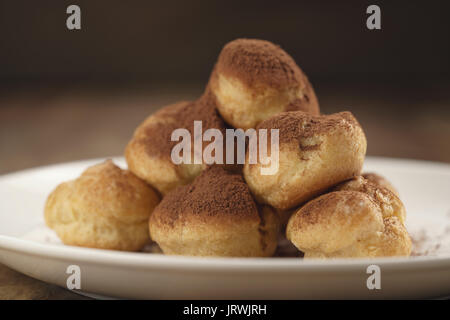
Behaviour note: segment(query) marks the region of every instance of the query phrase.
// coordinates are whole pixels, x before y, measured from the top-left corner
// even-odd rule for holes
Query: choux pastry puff
[[[257,127],[257,131],[265,128],[270,136],[270,129],[279,129],[279,168],[275,174],[263,175],[261,169],[266,165],[259,162],[252,165],[248,160],[244,166],[243,172],[250,189],[258,201],[272,206],[279,210],[285,210],[293,208],[309,200],[335,185],[360,174],[366,151],[366,139],[362,128],[350,112],[342,112],[330,115],[315,116],[299,111],[282,113],[262,122]]]
[[[281,112],[299,110],[315,115],[319,115],[319,104],[313,89],[306,76],[291,57],[280,47],[268,41],[253,39],[238,39],[228,43],[222,50],[211,75],[207,90],[211,91],[216,98],[217,108],[224,120],[233,127],[246,129],[255,128],[257,124]]]
[[[110,160],[86,169],[77,179],[60,184],[49,196],[45,205],[45,220],[47,225],[55,231],[64,244],[78,246],[104,249],[134,251],[142,249],[150,240],[148,229],[148,220],[153,210],[159,202],[159,197],[155,191],[144,182],[127,170],[123,170],[116,166]]]
[[[218,129],[224,132],[225,128],[225,124],[216,111],[214,103],[214,98],[209,94],[205,94],[199,100],[192,102],[181,102],[165,107],[148,117],[135,131],[134,135],[126,148],[125,155],[129,170],[155,188],[163,195],[178,186],[188,184],[208,166],[204,162],[198,164],[194,163],[194,151],[191,152],[191,163],[175,164],[171,157],[172,148],[178,143],[170,139],[173,131],[180,128],[189,130],[194,145],[194,121],[201,121],[204,132],[209,128]],[[202,141],[202,149],[208,144]]]
[[[205,256],[249,257],[268,257],[273,255],[276,249],[279,226],[278,216],[273,209],[268,206],[259,206],[254,200],[248,188],[240,174],[230,172],[219,166],[211,166],[200,174],[191,184],[179,187],[167,194],[156,208],[151,216],[149,224],[151,237],[161,248],[165,254],[176,255]]]
[[[372,257],[401,256],[409,256],[411,252],[411,239],[404,225],[405,215],[405,210],[403,205],[396,195],[387,189],[376,185],[361,177],[357,177],[338,186],[331,192],[323,195],[307,203],[293,214],[288,223],[286,233],[287,237],[299,250],[303,251],[306,258]]]

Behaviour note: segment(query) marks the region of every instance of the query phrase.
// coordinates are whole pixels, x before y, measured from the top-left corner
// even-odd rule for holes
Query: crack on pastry
[[[300,141],[302,142],[299,142],[299,147],[301,151],[312,151],[319,150],[322,144],[321,142],[316,144],[311,144],[309,145],[304,142],[305,141]]]

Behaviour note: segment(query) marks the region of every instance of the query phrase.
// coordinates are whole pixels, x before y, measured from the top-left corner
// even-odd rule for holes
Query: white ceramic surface
[[[367,158],[365,167],[366,171],[375,171],[388,177],[399,191],[408,211],[407,225],[414,237],[422,237],[421,246],[416,246],[415,250],[428,255],[406,258],[327,260],[304,260],[296,258],[197,258],[144,253],[130,253],[65,246],[60,243],[53,233],[43,225],[43,206],[47,195],[59,182],[77,177],[87,166],[100,161],[99,159],[50,166],[22,171],[0,177],[0,262],[29,276],[65,287],[68,276],[65,271],[69,265],[81,266],[81,291],[110,297],[172,299],[261,299],[342,298],[430,298],[450,295],[450,165],[418,161],[375,158]],[[381,290],[369,290],[366,285],[369,275],[365,271],[371,263],[381,267]],[[115,162],[124,167],[123,158]]]

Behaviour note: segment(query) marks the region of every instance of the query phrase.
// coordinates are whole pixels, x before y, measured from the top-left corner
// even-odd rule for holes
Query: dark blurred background
[[[201,94],[218,53],[226,42],[241,37],[268,39],[278,44],[294,57],[313,83],[324,114],[349,109],[359,119],[367,135],[369,155],[423,159],[450,162],[450,1],[296,1],[268,3],[261,1],[48,1],[0,0],[0,174],[33,166],[72,160],[121,154],[135,127],[148,115],[164,105],[179,100],[194,99]],[[382,30],[366,29],[366,8],[370,3],[381,6]],[[81,30],[71,31],[66,28],[66,9],[71,3],[81,6]]]

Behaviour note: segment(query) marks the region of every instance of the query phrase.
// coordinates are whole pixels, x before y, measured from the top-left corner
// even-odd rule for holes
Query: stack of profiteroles
[[[385,178],[373,173],[361,174],[366,151],[366,139],[360,124],[349,111],[329,115],[321,114],[314,90],[307,77],[291,57],[277,45],[264,40],[238,39],[227,44],[220,53],[204,92],[196,101],[183,101],[164,107],[147,118],[136,130],[125,151],[128,170],[120,169],[110,160],[89,168],[76,179],[61,184],[49,195],[45,208],[45,220],[65,244],[115,250],[138,251],[151,242],[156,243],[164,254],[200,256],[273,257],[281,238],[286,238],[307,258],[410,256],[411,241],[405,226],[405,209],[395,189]],[[195,123],[200,124],[203,131],[227,134],[226,130],[237,129],[247,132],[277,132],[276,148],[269,146],[267,153],[277,152],[277,167],[268,175],[262,170],[268,163],[249,161],[249,151],[258,150],[259,139],[255,148],[249,148],[249,139],[245,139],[244,156],[241,164],[228,161],[211,163],[193,161],[173,162],[174,141],[172,132],[181,128],[190,135],[195,148],[184,150],[183,159],[191,160],[211,145],[212,138],[196,140]],[[231,149],[223,147],[224,158]],[[240,158],[236,149],[236,154],[230,158]]]

